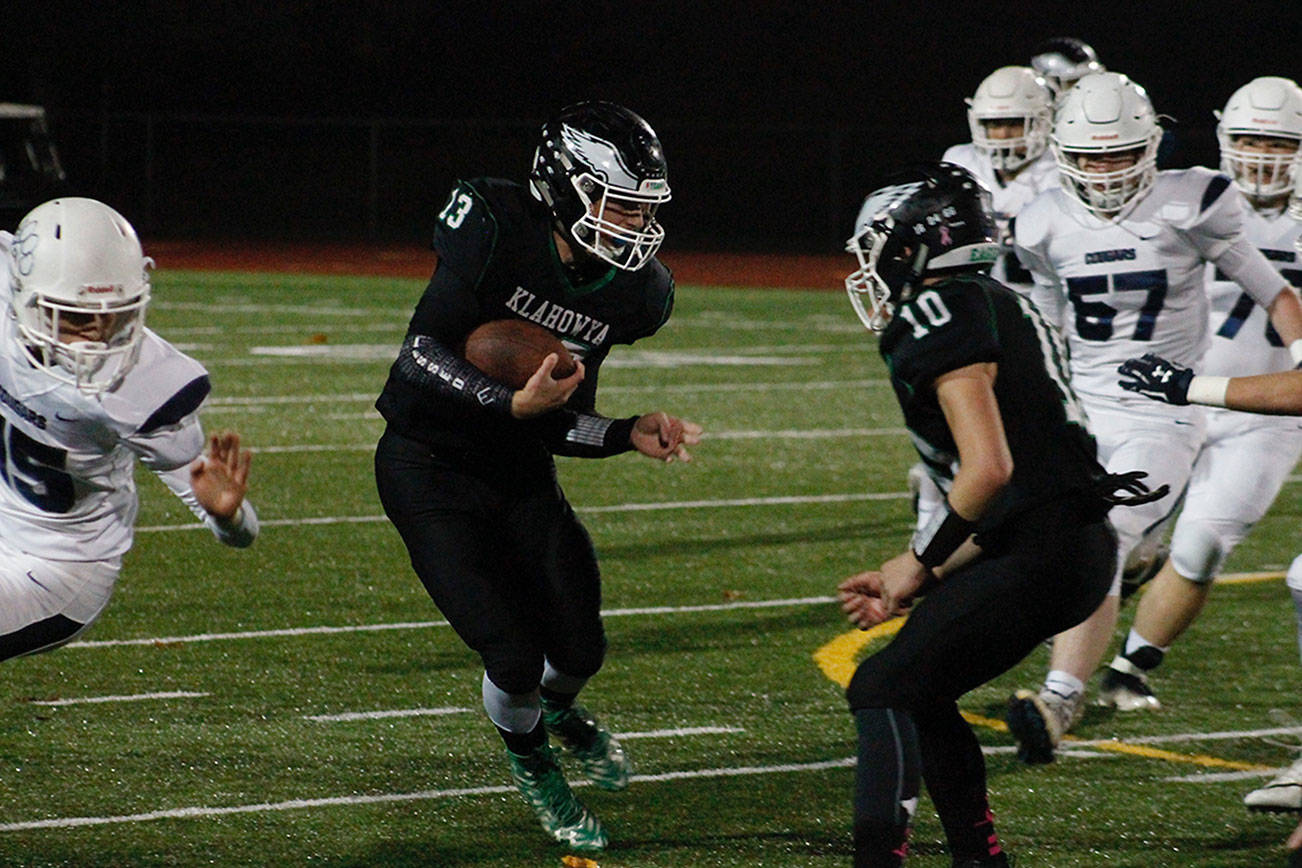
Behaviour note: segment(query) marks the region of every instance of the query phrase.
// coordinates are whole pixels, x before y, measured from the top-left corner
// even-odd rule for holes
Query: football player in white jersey
[[[138,457],[227,545],[251,545],[259,529],[255,512],[245,498],[250,457],[233,432],[213,436],[207,455],[197,412],[210,387],[205,369],[144,326],[150,293],[149,266],[133,227],[112,208],[89,198],[62,198],[35,207],[13,233],[0,232],[0,248],[9,266],[0,272],[0,482],[0,660],[53,649],[83,632],[105,608],[132,540],[138,502],[132,473]]]
[[[1040,193],[1059,184],[1056,162],[1047,147],[1052,126],[1053,96],[1044,80],[1028,67],[1008,66],[995,70],[979,84],[973,96],[967,100],[971,142],[952,146],[945,151],[941,160],[959,165],[971,172],[991,194],[991,201],[1002,251],[991,272],[993,278],[1023,294],[1031,293],[1031,275],[1022,267],[1013,250],[1013,222],[1018,212]],[[926,526],[945,498],[920,461],[909,469],[908,480],[919,529]],[[856,225],[864,223],[868,216],[861,211]]]
[[[960,165],[972,172],[990,192],[1001,244],[1006,248],[991,273],[995,279],[1019,291],[1029,292],[1032,278],[1018,263],[1012,249],[1012,221],[1020,210],[1040,193],[1059,184],[1056,162],[1047,145],[1052,127],[1052,96],[1044,80],[1029,67],[1007,66],[996,70],[982,81],[967,103],[971,142],[953,146],[945,151],[942,160]]]
[[[1194,374],[1192,370],[1149,353],[1141,358],[1128,360],[1120,366],[1121,387],[1155,399],[1177,405],[1200,404],[1210,407],[1286,416],[1302,416],[1302,370],[1295,369],[1263,374]],[[1243,800],[1251,810],[1302,812],[1302,759],[1298,759],[1266,785],[1248,793]],[[1298,643],[1302,649],[1302,558],[1295,558],[1286,575],[1286,582],[1295,605]],[[1302,154],[1298,154],[1292,165],[1294,191],[1287,214],[1302,227]],[[1288,840],[1288,848],[1296,852],[1302,847],[1302,823]],[[1302,262],[1302,233],[1293,242],[1293,262]],[[1262,416],[1247,417],[1260,425]]]
[[[1147,673],[1160,664],[1166,651],[1199,614],[1225,558],[1265,513],[1302,454],[1302,426],[1297,419],[1255,417],[1223,409],[1207,409],[1207,437],[1196,460],[1183,508],[1172,535],[1170,556],[1141,601],[1123,649],[1104,674],[1099,701],[1123,711],[1159,708],[1160,704],[1148,684]],[[1250,205],[1244,220],[1246,238],[1275,264],[1284,279],[1295,285],[1302,284],[1302,274],[1293,245],[1302,233],[1302,224],[1285,215],[1302,133],[1302,88],[1286,78],[1262,77],[1242,86],[1229,99],[1218,126],[1222,171],[1231,177]],[[1208,375],[1233,376],[1291,369],[1297,364],[1268,321],[1264,310],[1239,286],[1209,264],[1207,278],[1210,301],[1211,344],[1199,367]]]
[[[1152,486],[1169,485],[1171,494],[1150,504],[1112,513],[1119,538],[1119,571],[1111,594],[1089,620],[1055,639],[1049,674],[1035,698],[1052,742],[1070,728],[1082,707],[1085,682],[1101,661],[1117,620],[1121,571],[1127,558],[1169,519],[1186,484],[1203,437],[1204,419],[1199,407],[1167,408],[1137,399],[1119,387],[1115,371],[1121,361],[1151,350],[1185,365],[1199,361],[1208,343],[1209,304],[1205,286],[1205,264],[1213,263],[1263,307],[1293,357],[1302,359],[1302,309],[1296,291],[1244,235],[1244,199],[1228,177],[1202,168],[1158,172],[1155,154],[1162,134],[1146,92],[1123,75],[1107,72],[1085,76],[1069,91],[1057,111],[1051,145],[1058,162],[1062,187],[1044,193],[1020,212],[1016,226],[1016,253],[1035,278],[1033,298],[1043,314],[1058,324],[1068,344],[1072,384],[1084,403],[1105,467],[1147,470]]]

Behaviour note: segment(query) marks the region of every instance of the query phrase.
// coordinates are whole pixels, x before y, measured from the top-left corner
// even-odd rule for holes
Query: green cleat
[[[543,720],[547,732],[561,740],[567,751],[579,761],[587,778],[600,789],[611,791],[622,791],[628,787],[632,766],[622,747],[609,731],[601,727],[591,713],[578,704],[566,707],[551,704],[545,698],[542,702]]]
[[[523,757],[507,751],[513,780],[522,795],[533,810],[544,830],[557,841],[580,851],[603,851],[608,843],[608,836],[602,822],[575,797],[562,773],[554,753],[548,745],[543,746]]]

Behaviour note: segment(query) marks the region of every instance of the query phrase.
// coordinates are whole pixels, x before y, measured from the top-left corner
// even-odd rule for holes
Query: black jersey
[[[913,442],[934,476],[951,480],[959,455],[933,386],[938,376],[968,365],[990,361],[998,365],[994,391],[1015,468],[1010,482],[978,523],[979,531],[990,531],[1013,517],[1045,505],[1083,497],[1102,514],[1107,509],[1097,499],[1097,488],[1106,473],[1097,460],[1095,441],[1086,428],[1085,415],[1067,379],[1065,351],[1056,332],[1026,298],[985,275],[963,275],[928,286],[907,303],[899,305],[879,344]]]
[[[427,335],[459,353],[467,333],[485,322],[509,317],[531,321],[554,333],[585,366],[587,375],[566,409],[593,413],[600,366],[613,344],[628,344],[655,333],[671,315],[674,284],[669,270],[655,258],[635,272],[588,263],[584,272],[563,266],[555,245],[550,214],[522,185],[497,178],[458,182],[438,217],[432,246],[438,255],[438,266],[410,321],[408,334]],[[414,387],[396,375],[396,364],[376,405],[391,427],[406,436],[431,443],[454,443],[475,452],[501,453],[505,450],[535,454],[558,428],[557,418],[519,421],[468,403],[439,398]]]

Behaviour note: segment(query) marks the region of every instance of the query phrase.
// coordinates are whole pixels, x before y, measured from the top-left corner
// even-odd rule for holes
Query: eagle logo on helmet
[[[637,190],[639,181],[625,163],[618,149],[611,143],[583,130],[567,125],[561,125],[561,139],[569,150],[595,172],[609,185],[630,190]]]

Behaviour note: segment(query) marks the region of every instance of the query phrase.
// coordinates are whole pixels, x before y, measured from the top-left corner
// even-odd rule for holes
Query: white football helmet
[[[1296,220],[1302,221],[1302,150],[1295,158],[1292,171],[1293,185],[1287,208],[1287,215]],[[1295,246],[1298,247],[1299,257],[1302,257],[1302,235],[1295,242]]]
[[[1298,146],[1302,141],[1302,89],[1292,80],[1279,77],[1259,77],[1236,90],[1218,116],[1217,134],[1220,147],[1221,169],[1231,176],[1245,194],[1255,200],[1269,200],[1282,198],[1291,191]],[[1239,136],[1268,137],[1292,141],[1292,151],[1268,154],[1241,146]]]
[[[53,200],[36,207],[23,218],[14,236],[10,251],[11,314],[16,319],[23,350],[32,363],[57,379],[72,384],[85,394],[94,395],[113,389],[136,362],[144,335],[145,310],[150,296],[148,269],[154,262],[145,256],[133,227],[119,212],[96,200],[72,197]]]
[[[996,70],[981,82],[972,98],[967,99],[969,124],[974,147],[989,156],[995,169],[1005,173],[1014,172],[1039,157],[1047,147],[1052,120],[1053,99],[1045,83],[1030,67],[1008,66]],[[985,122],[998,120],[1022,120],[1023,131],[1020,137],[1000,138],[991,136]]]
[[[1155,182],[1157,149],[1162,135],[1154,110],[1145,90],[1121,73],[1105,72],[1086,75],[1066,94],[1056,113],[1051,145],[1059,167],[1062,187],[1095,214],[1106,219],[1115,219],[1128,206],[1142,198]],[[1115,169],[1082,168],[1081,159],[1114,157],[1133,151],[1134,163]]]

